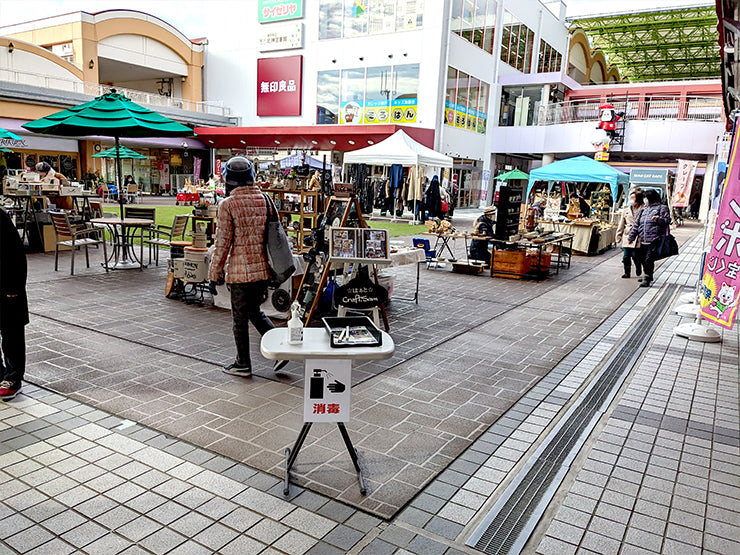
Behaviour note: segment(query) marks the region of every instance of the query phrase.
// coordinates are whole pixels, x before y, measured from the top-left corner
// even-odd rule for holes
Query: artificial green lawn
[[[380,229],[388,229],[390,237],[395,237],[413,235],[426,231],[426,227],[422,225],[410,225],[406,222],[400,223],[369,220],[367,222],[371,228]],[[152,207],[156,208],[156,218],[155,225],[162,225],[171,226],[175,215],[186,214],[190,214],[193,210],[193,206],[149,206],[142,204],[135,207]]]

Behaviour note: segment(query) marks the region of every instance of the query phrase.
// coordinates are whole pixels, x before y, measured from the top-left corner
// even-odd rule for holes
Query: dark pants
[[[26,355],[25,352],[25,326],[21,324],[17,325],[8,325],[0,331],[1,338],[0,365],[0,369],[2,373],[0,381],[21,382],[24,376]]]
[[[490,264],[491,260],[491,254],[488,248],[488,242],[474,239],[471,242],[470,247],[469,258],[478,260],[483,261]]]
[[[631,272],[631,262],[634,260],[636,275],[641,275],[643,262],[640,248],[623,247],[623,258],[622,260],[625,274],[629,275]]]
[[[653,243],[645,245],[646,244],[641,245],[640,249],[643,262],[644,277],[644,281],[653,282],[653,277],[655,262],[655,250],[656,250],[658,241],[654,241]]]
[[[229,284],[232,309],[233,329],[237,352],[236,362],[241,366],[251,366],[248,329],[248,322],[251,322],[261,336],[274,327],[272,321],[261,311],[260,306],[264,301],[267,288],[267,281],[258,281],[260,282]]]

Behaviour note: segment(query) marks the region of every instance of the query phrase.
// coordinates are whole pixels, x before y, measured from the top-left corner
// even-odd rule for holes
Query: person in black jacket
[[[495,206],[489,206],[484,209],[483,214],[476,220],[474,230],[475,235],[494,238],[494,222],[492,218],[496,211]],[[470,245],[470,249],[469,258],[486,262],[490,262],[491,254],[488,248],[488,240],[472,239]]]
[[[14,398],[21,390],[25,369],[25,326],[29,321],[26,291],[27,265],[24,245],[10,217],[4,210],[0,209],[0,359],[0,399],[7,400]]]

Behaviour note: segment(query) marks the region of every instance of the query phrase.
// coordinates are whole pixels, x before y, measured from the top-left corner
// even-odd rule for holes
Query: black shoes
[[[624,279],[628,279],[630,278],[630,274],[625,272],[625,273],[620,277]]]
[[[647,279],[643,279],[641,284],[640,287],[650,287],[651,285],[651,280]]]
[[[251,377],[252,373],[251,365],[242,366],[236,362],[224,367],[222,371],[227,374],[238,376],[247,377]]]
[[[283,368],[289,363],[289,360],[276,360],[273,366],[273,371],[276,372],[280,371]]]

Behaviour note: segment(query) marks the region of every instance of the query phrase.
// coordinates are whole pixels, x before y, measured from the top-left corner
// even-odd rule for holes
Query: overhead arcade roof
[[[718,17],[713,3],[707,5],[667,10],[605,15],[572,20],[572,28],[582,28],[589,37],[593,47],[601,49],[607,56],[609,63],[617,66],[623,78],[629,81],[673,80],[716,77],[720,77],[720,63],[717,30]]]

